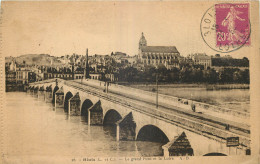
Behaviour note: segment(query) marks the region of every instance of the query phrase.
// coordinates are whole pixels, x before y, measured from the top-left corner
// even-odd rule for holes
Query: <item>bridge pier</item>
[[[50,103],[52,100],[52,92],[46,90],[45,95],[45,102],[46,102]]]
[[[136,123],[134,121],[133,116],[131,111],[130,113],[116,123],[117,127],[116,130],[117,128],[116,137],[117,141],[122,140],[134,141],[135,140],[136,132]]]
[[[64,105],[64,94],[63,87],[61,87],[55,94],[55,108],[60,107],[62,107],[63,109]]]
[[[98,102],[88,109],[88,124],[91,125],[103,125],[103,110],[101,105],[101,101],[99,100]]]
[[[43,86],[41,87],[40,88],[38,92],[38,98],[42,98],[41,99],[43,98],[43,100],[45,95],[44,91],[44,87]]]
[[[52,90],[51,85],[47,87],[46,86],[45,98],[45,102],[49,102],[48,103],[52,102]]]
[[[28,86],[26,90],[27,93],[30,93],[30,88],[32,87]]]
[[[180,136],[176,136],[173,140],[162,146],[163,152],[165,157],[174,156],[192,156],[194,155],[193,150],[191,146],[189,141],[188,140],[186,135],[184,131]]]
[[[44,99],[45,95],[44,91],[45,92],[44,90],[40,90],[38,93],[38,98],[43,99]]]
[[[30,94],[33,95],[34,93],[34,86],[30,88]]]
[[[80,114],[80,104],[81,100],[80,99],[78,91],[71,99],[70,97],[69,104],[69,115],[80,116],[81,112]]]
[[[36,87],[35,87],[33,91],[34,93],[33,92],[34,97],[37,97],[38,99],[38,88],[39,90],[38,86]]]

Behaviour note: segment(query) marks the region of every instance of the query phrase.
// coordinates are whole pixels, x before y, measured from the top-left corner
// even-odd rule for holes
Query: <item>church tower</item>
[[[144,46],[147,46],[147,42],[144,36],[143,32],[142,31],[142,35],[139,42],[139,49]]]

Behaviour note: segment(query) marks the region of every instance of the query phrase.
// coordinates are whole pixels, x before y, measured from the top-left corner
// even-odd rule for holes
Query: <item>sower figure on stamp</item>
[[[235,20],[237,19],[241,21],[245,21],[245,19],[239,17],[238,15],[243,13],[244,12],[236,11],[235,9],[232,5],[230,8],[230,11],[222,22],[222,26],[227,26],[228,24],[228,32],[229,32],[227,40],[232,41],[230,42],[231,44],[237,41],[240,41],[242,43],[244,38],[244,34],[243,34],[240,32],[236,30]]]

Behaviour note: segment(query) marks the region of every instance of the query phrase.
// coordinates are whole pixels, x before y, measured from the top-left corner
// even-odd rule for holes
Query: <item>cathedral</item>
[[[171,69],[174,67],[179,67],[179,62],[180,54],[176,48],[175,46],[147,46],[147,42],[145,38],[143,32],[139,42],[139,49],[138,58],[140,62],[144,65],[153,65],[156,67],[161,64],[165,66],[167,69]]]

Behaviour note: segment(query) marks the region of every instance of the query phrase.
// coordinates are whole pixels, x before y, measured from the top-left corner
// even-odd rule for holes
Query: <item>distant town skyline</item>
[[[143,31],[147,41],[147,45],[156,46],[175,46],[182,56],[186,56],[192,53],[205,53],[209,55],[221,54],[221,56],[230,55],[235,58],[249,57],[250,46],[243,47],[240,49],[230,53],[224,54],[219,53],[209,48],[204,42],[201,36],[200,29],[200,25],[201,19],[206,10],[215,3],[209,2],[180,2],[182,3],[161,2],[72,2],[2,2],[3,14],[2,29],[3,47],[2,52],[3,56],[18,56],[26,54],[49,54],[53,56],[62,56],[75,53],[82,55],[86,55],[86,49],[89,48],[89,55],[100,54],[109,54],[116,51],[123,52],[131,56],[138,54],[138,43]]]

